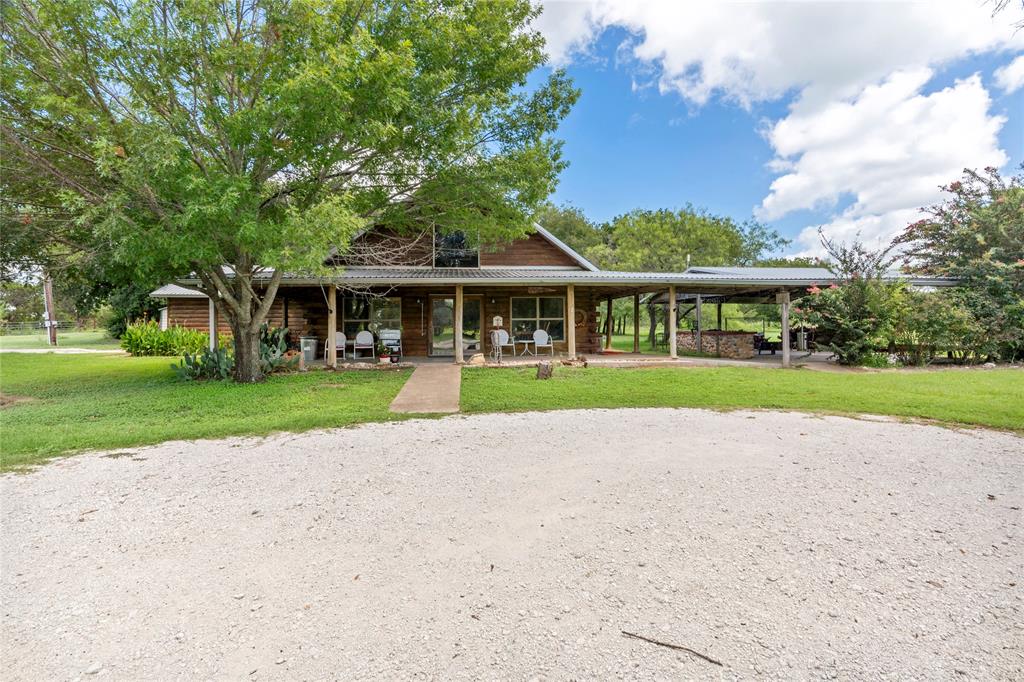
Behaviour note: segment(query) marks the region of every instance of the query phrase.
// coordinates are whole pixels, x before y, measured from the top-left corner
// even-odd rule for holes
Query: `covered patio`
[[[791,300],[813,286],[829,286],[837,277],[824,268],[692,268],[680,273],[600,271],[543,266],[473,268],[388,267],[347,268],[331,278],[286,278],[266,320],[271,327],[288,327],[293,346],[311,342],[317,358],[332,368],[348,361],[356,350],[372,359],[383,341],[395,343],[402,359],[423,357],[462,365],[476,354],[514,362],[534,362],[541,356],[625,361],[623,355],[640,362],[674,360],[690,354],[773,364],[773,360],[755,358],[764,351],[784,367],[792,366],[794,351],[806,352],[806,339],[792,331],[789,322]],[[170,301],[160,323],[210,330],[210,346],[217,344],[217,333],[229,331],[215,301],[192,289],[170,284],[151,294]],[[781,325],[779,343],[769,346],[753,332],[724,330],[721,313],[723,303],[766,303],[778,306]],[[665,353],[641,352],[641,304],[664,309]],[[624,298],[632,302],[632,352],[612,349],[614,301]],[[891,277],[907,280],[911,286],[951,286],[954,281],[938,278],[908,278],[893,272]],[[706,305],[718,306],[717,326],[706,330],[703,312]],[[692,330],[679,331],[681,318],[694,311],[697,322]],[[508,354],[495,352],[495,331],[508,341]]]

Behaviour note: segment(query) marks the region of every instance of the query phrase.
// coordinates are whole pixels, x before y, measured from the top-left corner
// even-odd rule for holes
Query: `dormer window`
[[[468,237],[463,231],[455,231],[444,233],[435,229],[434,238],[434,250],[433,265],[437,268],[474,268],[479,267],[479,249],[475,239]]]

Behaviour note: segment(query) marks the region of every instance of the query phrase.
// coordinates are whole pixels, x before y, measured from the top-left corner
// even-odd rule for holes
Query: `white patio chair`
[[[371,354],[371,358],[375,358],[375,344],[372,332],[364,330],[357,333],[353,348],[353,359],[358,359],[360,350],[369,350]]]
[[[541,348],[545,348],[549,349],[551,355],[554,356],[554,347],[553,342],[549,334],[544,329],[537,329],[533,334],[535,354],[539,354]]]
[[[515,341],[511,339],[509,333],[503,329],[498,329],[491,332],[491,337],[492,355],[499,363],[502,359],[504,347],[511,347],[513,358],[516,354]]]
[[[380,329],[378,332],[378,337],[381,343],[388,347],[391,352],[401,358],[403,354],[401,335],[401,329]]]
[[[335,331],[335,348],[338,354],[338,357],[342,359],[346,359],[346,344],[347,340],[344,333]],[[326,364],[330,341],[329,340],[324,345],[324,361]]]

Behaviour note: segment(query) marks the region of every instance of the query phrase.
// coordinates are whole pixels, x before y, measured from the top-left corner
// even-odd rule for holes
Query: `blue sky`
[[[552,200],[580,207],[590,218],[601,222],[633,208],[677,208],[689,203],[741,220],[755,216],[795,241],[787,252],[814,252],[817,239],[810,236],[819,224],[844,239],[858,233],[867,240],[887,241],[896,226],[905,224],[915,208],[939,198],[936,179],[953,180],[959,168],[997,162],[1007,172],[1024,163],[1024,89],[1014,75],[995,75],[1024,52],[1014,37],[977,37],[958,54],[947,46],[893,56],[892,63],[852,50],[847,61],[829,51],[830,64],[787,83],[785,58],[768,51],[757,58],[774,65],[760,74],[756,64],[735,76],[714,62],[715,42],[708,42],[706,59],[697,47],[677,59],[673,54],[673,34],[651,37],[666,7],[655,4],[645,15],[611,2],[558,4],[555,11],[585,13],[589,24],[566,39],[572,21],[560,21],[550,41],[556,64],[566,68],[583,95],[560,129],[568,167]],[[783,176],[798,189],[772,188],[772,182]],[[872,31],[870,23],[851,31]],[[782,35],[790,26],[771,27]],[[988,29],[980,19],[977,35]],[[781,158],[788,168],[770,163]],[[905,20],[921,22],[917,14]]]

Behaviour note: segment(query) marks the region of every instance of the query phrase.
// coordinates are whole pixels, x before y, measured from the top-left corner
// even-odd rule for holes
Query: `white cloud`
[[[854,200],[823,227],[828,235],[845,240],[861,230],[864,242],[875,245],[887,243],[899,230],[920,217],[917,208],[937,202],[943,197],[939,187],[957,178],[965,167],[1003,166],[1009,159],[999,146],[998,135],[1007,118],[989,113],[991,99],[977,74],[931,94],[921,94],[931,75],[928,70],[895,73],[881,84],[869,86],[850,102],[837,102],[810,114],[793,113],[776,123],[766,136],[778,156],[776,168],[789,167],[775,180],[757,212],[760,218],[771,220],[800,209],[829,209],[846,196]],[[819,252],[816,230],[808,228],[796,240],[808,253]]]
[[[698,105],[716,94],[745,103],[774,99],[794,90],[802,94],[802,104],[812,106],[855,94],[863,86],[884,78],[894,71],[944,63],[971,53],[1024,45],[1024,31],[1017,35],[1012,24],[1020,11],[1016,6],[994,17],[983,3],[966,0],[933,0],[929,2],[681,2],[677,0],[594,0],[590,2],[547,1],[537,26],[545,36],[553,63],[563,64],[587,50],[606,28],[620,26],[634,35],[623,46],[639,63],[658,65],[662,91],[675,91]]]
[[[879,85],[867,86],[857,98],[847,102],[834,102],[820,110],[805,114],[795,112],[776,123],[766,135],[778,158],[775,169],[789,168],[774,181],[757,214],[763,219],[772,220],[799,209],[829,207],[845,194],[855,195],[855,203],[847,209],[854,214],[875,213],[921,205],[935,197],[935,186],[953,180],[965,165],[1002,165],[1008,158],[998,147],[998,133],[1006,118],[988,114],[991,101],[977,74],[927,96],[920,93],[932,75],[928,70],[898,72]]]
[[[935,69],[976,53],[1024,49],[1024,32],[1014,30],[1024,11],[1017,3],[993,18],[989,5],[971,0],[933,0],[929,2],[681,2],[673,0],[595,0],[591,2],[547,2],[539,27],[546,37],[553,61],[562,65],[587,52],[607,27],[625,28],[631,36],[619,47],[618,56],[656,82],[663,93],[676,93],[698,107],[715,96],[745,106],[790,97],[789,114],[768,124],[764,134],[776,155],[767,168],[778,175],[756,212],[769,221],[803,209],[831,211],[825,232],[844,241],[859,233],[867,243],[882,243],[918,217],[918,208],[941,199],[938,187],[957,177],[964,167],[1002,166],[1008,160],[996,137],[1007,120],[989,112],[992,101],[977,74],[933,93],[927,89]],[[1008,93],[1024,85],[1024,55],[994,74],[996,83]],[[807,254],[820,251],[815,227],[806,228],[797,241]],[[841,210],[836,207],[850,199],[852,203]]]
[[[994,74],[996,85],[1007,94],[1011,94],[1024,86],[1024,54],[1017,57],[1010,63],[996,70]]]

